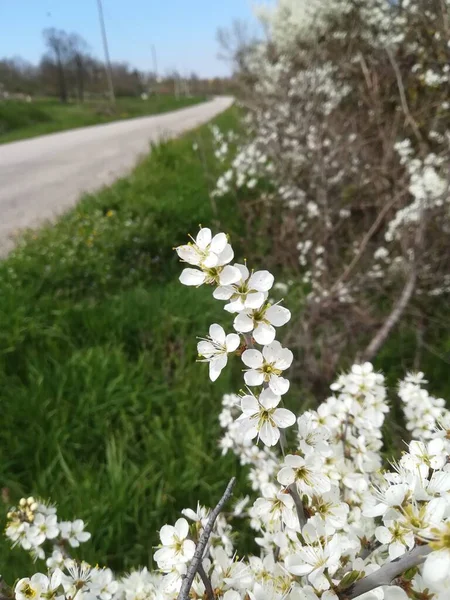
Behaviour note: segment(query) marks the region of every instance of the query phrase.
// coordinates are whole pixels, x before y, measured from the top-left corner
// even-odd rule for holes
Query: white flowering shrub
[[[450,280],[449,254],[445,250],[450,229],[449,163],[450,87],[450,3],[446,0],[278,0],[272,7],[259,10],[268,38],[246,49],[241,79],[246,85],[242,102],[247,108],[248,139],[243,141],[217,182],[213,195],[226,201],[227,194],[236,193],[246,211],[251,213],[252,236],[258,215],[264,215],[262,233],[273,240],[272,260],[292,269],[297,261],[298,278],[304,282],[306,301],[300,324],[303,374],[314,380],[330,381],[341,356],[350,356],[367,346],[364,357],[372,360],[397,321],[413,308],[425,320],[433,311],[433,298],[448,295]],[[391,314],[389,332],[381,328]],[[260,190],[261,202],[255,202],[255,188]]]
[[[232,358],[242,362],[244,389],[238,394],[225,395],[220,420],[224,433],[219,443],[224,453],[231,450],[248,469],[250,493],[227,508],[234,484],[233,478],[216,507],[185,508],[176,523],[163,525],[159,531],[160,543],[154,554],[155,570],[144,568],[120,577],[106,567],[91,566],[70,556],[71,549],[90,539],[82,521],[59,521],[55,508],[30,496],[9,511],[6,535],[13,544],[31,552],[36,559],[46,559],[47,570],[24,577],[8,588],[3,581],[2,595],[20,600],[58,599],[141,600],[203,599],[208,600],[349,600],[355,598],[366,600],[447,600],[450,596],[450,414],[443,401],[428,394],[423,373],[408,374],[399,385],[398,393],[408,428],[414,439],[406,441],[399,460],[388,462],[383,458],[382,427],[390,408],[384,378],[370,363],[356,364],[331,385],[331,395],[315,410],[309,410],[298,416],[284,406],[290,387],[288,373],[294,354],[275,339],[279,328],[290,320],[290,310],[268,300],[275,279],[268,270],[253,271],[243,264],[233,263],[234,253],[226,235],[203,227],[192,241],[175,249],[182,261],[188,263],[179,280],[189,286],[210,285],[213,299],[223,302],[234,331],[227,333],[221,324],[212,324],[208,334],[198,342],[199,359],[208,364],[210,380],[215,381]],[[258,552],[239,558],[234,545],[233,521],[247,519]]]

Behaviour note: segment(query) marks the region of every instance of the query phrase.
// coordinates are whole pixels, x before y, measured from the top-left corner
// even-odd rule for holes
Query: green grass
[[[26,235],[23,242],[0,266],[0,404],[2,411],[0,434],[0,484],[6,504],[0,515],[3,519],[9,504],[30,493],[58,503],[60,519],[84,518],[94,537],[76,553],[92,563],[107,564],[118,571],[140,565],[149,565],[160,526],[179,517],[179,509],[201,503],[214,505],[232,474],[238,475],[238,489],[245,489],[245,477],[232,457],[221,457],[216,444],[220,431],[217,420],[222,393],[236,391],[242,384],[238,366],[224,371],[216,384],[209,384],[206,365],[196,363],[196,336],[204,335],[212,321],[225,323],[221,304],[211,300],[211,288],[188,289],[177,282],[181,267],[171,247],[185,241],[187,233],[195,233],[200,222],[231,233],[237,258],[249,257],[256,268],[264,268],[268,244],[245,232],[238,205],[231,196],[217,202],[218,215],[213,214],[207,190],[216,173],[209,130],[205,127],[155,148],[130,176],[97,194],[88,196],[54,225]],[[410,327],[400,328],[377,360],[377,366],[385,368],[392,384],[412,365],[414,342]],[[32,572],[31,561],[23,550],[10,550],[6,540],[0,546],[1,572],[8,582]],[[432,382],[448,386],[447,364],[424,352],[425,369]],[[237,126],[236,109],[232,109],[215,120],[224,129]],[[307,398],[294,385],[288,400],[293,411]],[[400,447],[397,429],[388,427],[388,448]],[[294,314],[300,310],[300,300],[294,293],[285,301]],[[199,144],[201,152],[193,151],[193,141]],[[450,350],[447,340],[443,353]],[[301,368],[297,377],[301,386]]]
[[[209,130],[205,127],[182,138],[156,147],[131,176],[100,192],[85,198],[54,225],[30,234],[0,266],[0,368],[2,416],[0,434],[0,481],[7,504],[29,493],[51,499],[59,505],[60,519],[85,518],[94,537],[77,553],[87,560],[120,569],[149,564],[160,525],[174,520],[182,507],[195,507],[198,499],[210,506],[217,502],[229,477],[240,472],[233,457],[221,457],[217,445],[220,430],[217,420],[222,393],[235,390],[239,372],[225,371],[215,385],[209,383],[206,365],[196,363],[196,336],[205,334],[210,323],[224,315],[221,304],[212,300],[211,289],[189,289],[177,282],[182,267],[171,247],[185,241],[188,232],[195,233],[199,223],[208,224],[214,221],[208,194],[208,182],[214,171]],[[30,573],[31,563],[23,550],[10,550],[6,541],[0,545],[1,574],[8,580]],[[220,204],[218,218],[224,229],[238,232],[239,223],[233,203]],[[234,108],[216,119],[223,128],[236,123]],[[192,147],[194,140],[203,147],[204,161]],[[239,251],[240,240],[237,233],[233,240]]]
[[[0,101],[0,143],[4,143],[69,129],[147,115],[158,114],[190,106],[205,100],[201,97],[175,97],[162,95],[150,97],[146,100],[139,98],[118,98],[115,107],[111,108],[106,101],[87,101],[81,104],[73,102],[62,104],[54,99],[37,99],[30,103],[12,100]]]

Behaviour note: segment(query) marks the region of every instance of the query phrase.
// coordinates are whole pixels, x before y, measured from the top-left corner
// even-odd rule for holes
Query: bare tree
[[[68,52],[75,71],[75,76],[77,92],[77,97],[79,102],[83,102],[85,89],[86,71],[86,64],[89,58],[88,51],[88,45],[84,39],[79,35],[75,33],[76,34],[70,34],[68,38]]]
[[[231,64],[233,71],[239,72],[244,68],[243,58],[246,53],[248,48],[254,44],[255,40],[254,36],[251,34],[249,26],[246,21],[235,19],[229,28],[219,28],[216,34],[216,39],[219,45],[220,49],[218,56],[221,59]]]
[[[47,46],[55,61],[56,65],[60,102],[65,103],[68,101],[68,90],[66,74],[66,69],[69,47],[69,39],[67,33],[62,30],[58,30],[54,28],[48,28],[43,31],[44,38]]]

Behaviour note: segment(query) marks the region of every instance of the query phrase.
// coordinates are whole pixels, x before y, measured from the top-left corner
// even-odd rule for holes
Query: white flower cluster
[[[60,566],[49,570],[48,575],[37,573],[30,578],[22,578],[16,584],[14,590],[16,600],[32,600],[49,599],[62,600],[77,597],[86,600],[112,600],[119,588],[119,584],[114,578],[112,571],[107,568],[92,567],[85,562],[80,563],[72,559],[66,559],[61,562]]]
[[[427,441],[435,437],[439,428],[444,429],[450,429],[450,413],[445,407],[445,400],[442,398],[436,398],[430,395],[428,391],[422,387],[427,383],[424,377],[424,373],[410,373],[400,382],[398,394],[403,403],[403,410],[406,420],[406,427],[411,433],[411,437]]]
[[[402,163],[407,169],[410,176],[409,190],[413,199],[410,204],[397,211],[394,218],[390,223],[385,234],[386,241],[390,242],[400,237],[402,228],[413,223],[418,224],[424,217],[425,211],[440,207],[450,202],[450,196],[448,192],[448,183],[445,177],[439,174],[445,162],[444,157],[432,153],[426,156],[424,160],[413,158],[413,152],[410,140],[406,139],[396,144],[395,148],[399,155]]]
[[[237,188],[246,188],[250,190],[256,187],[258,183],[273,172],[273,167],[268,161],[267,156],[259,150],[255,144],[250,143],[241,148],[236,154],[231,163],[231,167],[219,177],[216,183],[216,187],[212,193],[212,197],[221,197],[229,193]],[[213,137],[215,144],[215,154],[217,158],[223,162],[224,148],[221,138]],[[225,157],[228,153],[228,146],[225,152]]]
[[[209,128],[212,134],[215,149],[214,154],[216,159],[220,162],[224,162],[228,157],[232,148],[231,144],[235,141],[236,137],[236,133],[231,130],[224,134],[217,125],[213,125]]]
[[[416,422],[423,416],[429,425],[426,429],[413,429],[419,439],[435,436],[431,442],[412,441],[394,471],[381,474],[381,428],[388,409],[383,375],[374,372],[372,364],[361,365],[354,365],[349,373],[341,375],[331,387],[338,396],[331,396],[315,411],[308,411],[298,418],[298,444],[295,454],[290,454],[281,460],[275,476],[281,488],[275,482],[273,466],[269,463],[265,478],[260,475],[260,493],[249,512],[251,525],[260,533],[256,540],[267,553],[266,562],[275,571],[273,556],[277,556],[289,573],[298,577],[303,576],[313,588],[305,598],[339,598],[347,596],[336,592],[336,577],[344,564],[353,566],[348,572],[349,580],[372,574],[404,555],[424,547],[427,557],[422,573],[417,571],[412,579],[404,580],[407,592],[394,585],[355,598],[422,598],[421,593],[428,591],[423,597],[444,600],[450,590],[450,545],[446,542],[450,524],[448,520],[450,501],[450,470],[447,466],[450,444],[447,439],[450,421],[442,402],[432,398],[419,386],[424,383],[423,374],[409,374],[400,385],[400,395],[406,406],[407,420],[414,410],[418,410]],[[301,498],[303,515],[297,513],[294,498],[285,492],[296,485],[297,499]],[[238,438],[232,448],[247,461],[249,449],[240,447]],[[264,470],[264,462],[255,454],[253,468]],[[298,583],[290,581],[290,595]],[[227,428],[227,434],[234,436],[231,423]],[[302,528],[299,524],[299,516],[306,521]],[[229,403],[224,397],[224,413]]]
[[[229,354],[239,353],[247,369],[243,375],[247,390],[240,399],[241,415],[238,420],[245,439],[259,438],[268,446],[274,446],[280,440],[280,430],[295,424],[295,417],[292,412],[280,407],[281,397],[289,390],[289,381],[283,377],[283,372],[291,365],[293,358],[292,352],[275,340],[276,328],[285,325],[291,318],[290,311],[278,303],[273,305],[268,302],[268,293],[274,282],[274,276],[267,271],[250,272],[246,265],[237,263],[229,266],[234,254],[225,234],[219,233],[213,237],[210,228],[201,228],[194,242],[175,248],[179,256],[184,262],[197,266],[199,270],[185,268],[179,280],[186,285],[199,285],[205,282],[216,286],[213,293],[213,298],[226,302],[224,309],[235,316],[233,326],[237,333],[227,334],[220,324],[211,324],[209,335],[198,343],[198,353],[202,360],[208,362],[211,381],[215,381],[227,363]]]
[[[213,193],[217,198],[236,191],[237,199],[246,204],[251,188],[275,216],[275,223],[280,217],[299,235],[286,238],[298,243],[300,272],[309,289],[308,303],[314,315],[317,309],[354,305],[353,316],[376,312],[379,297],[395,297],[400,284],[414,268],[416,273],[414,293],[439,296],[450,292],[449,262],[441,257],[450,228],[448,169],[450,155],[448,111],[449,61],[448,3],[440,0],[371,0],[277,0],[256,10],[264,23],[265,38],[242,51],[242,83],[247,84],[248,136],[236,149],[234,161],[230,155]],[[377,258],[378,246],[387,246],[388,258]],[[324,248],[320,257],[315,253],[319,246]]]
[[[221,444],[224,450],[232,449],[248,468],[255,499],[242,498],[230,512],[220,514],[208,538],[188,594],[192,600],[370,600],[449,600],[450,584],[450,417],[442,402],[423,390],[424,374],[408,374],[399,387],[409,429],[417,439],[410,441],[400,458],[384,472],[382,456],[382,427],[389,408],[383,376],[369,363],[354,366],[331,385],[332,395],[315,409],[304,412],[296,419],[293,413],[279,405],[290,385],[284,375],[292,360],[292,353],[273,339],[274,328],[289,319],[289,311],[277,305],[276,318],[269,315],[268,296],[274,277],[266,271],[250,272],[245,265],[230,265],[234,254],[225,234],[214,235],[204,227],[190,244],[176,248],[180,257],[197,268],[187,268],[180,278],[185,283],[214,285],[213,297],[227,302],[225,310],[235,316],[235,332],[227,335],[219,324],[212,325],[208,338],[199,342],[199,351],[210,366],[212,380],[223,370],[229,353],[241,356],[245,366],[246,392],[225,396],[220,421],[226,432]],[[159,569],[153,573],[144,568],[116,579],[109,568],[93,567],[68,557],[68,550],[88,538],[82,521],[58,522],[55,509],[30,497],[8,513],[7,538],[39,557],[45,539],[53,543],[53,552],[47,559],[48,574],[40,573],[18,580],[11,594],[18,600],[72,600],[77,596],[82,600],[176,600],[202,537],[207,530],[212,511],[199,505],[196,510],[185,509],[174,525],[164,524],[160,530],[160,544],[153,557]],[[259,553],[238,559],[233,546],[232,519],[248,517]],[[284,429],[296,422],[297,427],[292,439],[284,437]],[[255,334],[263,340],[258,349]],[[264,443],[259,448],[254,439]]]
[[[335,600],[348,597],[399,599],[417,596],[427,588],[441,600],[450,586],[450,546],[446,541],[450,479],[446,458],[449,450],[444,423],[438,430],[435,423],[445,416],[441,401],[429,400],[417,417],[432,413],[435,421],[422,430],[413,429],[420,439],[410,443],[394,472],[382,473],[382,426],[389,409],[383,375],[375,372],[371,364],[354,365],[349,373],[343,374],[330,386],[334,393],[314,411],[307,411],[297,419],[297,442],[293,452],[286,453],[287,442],[280,435],[281,425],[288,425],[284,413],[277,415],[279,398],[289,390],[289,383],[282,375],[292,360],[292,354],[270,338],[261,351],[253,348],[258,321],[253,322],[252,336],[245,335],[242,342],[226,336],[223,329],[210,330],[211,344],[221,348],[221,356],[239,348],[244,364],[250,368],[243,374],[248,387],[260,386],[258,394],[230,395],[224,396],[220,422],[226,433],[220,442],[223,452],[232,449],[243,463],[251,466],[249,475],[253,490],[260,494],[248,512],[251,527],[256,531],[255,540],[262,550],[262,558],[249,557],[243,583],[235,581],[233,589],[242,600],[242,586],[264,596]],[[212,296],[229,302],[225,308],[230,312],[239,311],[234,326],[239,333],[239,316],[250,310],[260,310],[272,283],[265,272],[252,273],[238,265],[241,277],[224,292],[219,284]],[[391,562],[420,550],[423,545],[428,555],[422,572],[418,571],[419,560],[412,565],[417,569],[407,583],[412,596],[408,596],[401,583],[402,569],[391,578],[399,584],[373,583],[374,593],[352,595],[361,583],[373,579],[378,569],[392,569]],[[399,387],[403,403],[413,403],[420,390],[421,375],[409,375]],[[230,591],[217,578],[215,556],[213,551],[204,562],[206,575],[224,592]],[[218,360],[211,347],[204,347],[200,341],[199,351],[209,362]],[[445,573],[436,573],[437,561],[449,561]],[[258,436],[269,448],[258,448],[249,442]],[[194,587],[195,594],[204,593],[200,579]],[[432,433],[436,438],[427,444],[420,440]],[[281,457],[272,449],[280,441]],[[186,248],[176,249],[181,257],[187,256]],[[260,281],[266,282],[264,289],[257,286]],[[237,563],[236,569],[243,570],[243,563]],[[401,499],[393,491],[402,490]],[[226,364],[222,357],[219,370]]]
[[[44,559],[46,555],[44,543],[48,541],[55,547],[63,548],[69,546],[74,548],[90,539],[91,534],[84,530],[85,524],[80,518],[73,521],[58,521],[56,507],[44,503],[32,497],[21,499],[18,506],[11,508],[7,515],[6,536],[15,546],[17,545],[28,551],[36,558]]]

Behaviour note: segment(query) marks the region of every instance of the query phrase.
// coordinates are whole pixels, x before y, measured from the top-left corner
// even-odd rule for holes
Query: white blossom
[[[293,354],[289,349],[283,348],[278,341],[274,341],[270,345],[264,346],[262,351],[251,349],[246,350],[242,355],[242,359],[244,363],[249,369],[245,374],[244,378],[247,385],[252,386],[258,386],[266,383],[275,394],[282,395],[288,391],[289,387],[289,381],[281,376],[282,372],[290,367],[293,359]]]
[[[209,373],[211,381],[215,381],[227,364],[228,359],[227,356],[228,354],[236,351],[240,344],[240,339],[238,335],[234,334],[230,334],[226,335],[224,330],[219,324],[212,324],[209,329],[209,337],[199,342],[197,346],[198,354],[206,360],[209,364]]]
[[[295,423],[295,415],[290,411],[284,408],[277,408],[281,400],[281,396],[275,394],[270,388],[265,388],[257,398],[252,394],[244,395],[241,402],[242,415],[238,418],[245,430],[245,434],[246,438],[252,439],[256,437],[268,446],[274,446],[279,441],[281,429],[291,426]]]

